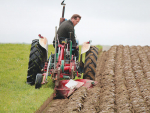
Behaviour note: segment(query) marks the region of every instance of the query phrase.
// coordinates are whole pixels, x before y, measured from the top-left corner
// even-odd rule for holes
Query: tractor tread
[[[90,58],[86,61],[85,65],[85,69],[89,64],[94,64],[95,68],[96,66],[96,59],[92,58],[94,57],[93,56],[89,57]]]
[[[95,80],[96,68],[96,63],[98,54],[98,50],[95,46],[91,46],[93,47],[90,47],[90,50],[86,52],[86,55],[84,67],[84,72],[83,79],[88,79]]]
[[[90,53],[92,52],[90,51],[94,51],[95,54],[98,54],[99,49],[97,47],[93,46],[91,46],[89,50],[86,52],[86,56]]]
[[[90,53],[88,53],[88,55],[86,54],[86,56],[90,55],[90,54],[94,54],[95,59],[97,60],[97,56],[99,55],[94,50],[90,50]],[[89,51],[88,52],[89,52]]]

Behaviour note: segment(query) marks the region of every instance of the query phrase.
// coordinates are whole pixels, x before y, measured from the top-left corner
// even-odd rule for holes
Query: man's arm
[[[76,46],[76,42],[74,34],[74,27],[70,26],[68,29],[69,38],[70,38],[70,34],[71,32],[71,37],[72,43],[75,47]]]
[[[60,18],[60,24],[59,25],[66,20],[64,19],[66,18]]]

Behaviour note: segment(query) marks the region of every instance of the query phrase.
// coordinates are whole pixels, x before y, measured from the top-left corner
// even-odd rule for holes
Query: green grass
[[[32,46],[25,44],[0,44],[0,99],[0,113],[2,113],[6,112],[6,113],[10,112],[14,113],[18,112],[18,113],[22,112],[27,113],[36,111],[48,97],[52,94],[53,90],[53,88],[51,87],[43,87],[39,90],[35,89],[35,87],[33,86],[28,85],[25,83],[26,81],[28,65],[29,60],[30,48]]]
[[[0,44],[0,99],[0,113],[31,113],[37,110],[43,103],[53,92],[53,84],[54,83],[50,82],[46,85],[42,85],[44,86],[40,89],[35,89],[35,87],[33,86],[27,85],[26,82],[27,73],[29,58],[31,44]],[[52,45],[49,45],[49,54],[50,56],[50,52],[54,53],[54,49]],[[101,48],[101,46],[96,46],[99,48]]]

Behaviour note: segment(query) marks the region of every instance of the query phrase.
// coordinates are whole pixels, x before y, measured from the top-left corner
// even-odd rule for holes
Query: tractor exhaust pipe
[[[63,2],[66,0],[63,0],[61,3],[62,6],[63,4],[62,16],[60,19],[60,20],[59,27],[61,23],[65,20],[64,16],[65,10],[65,5],[67,5]]]
[[[66,4],[63,2],[66,0],[63,0],[61,3],[62,6],[63,4],[62,16],[62,18],[64,18],[65,6]]]

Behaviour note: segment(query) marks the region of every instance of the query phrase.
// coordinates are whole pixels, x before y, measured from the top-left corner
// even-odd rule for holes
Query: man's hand
[[[64,20],[65,22],[65,18],[60,18],[60,25]]]

